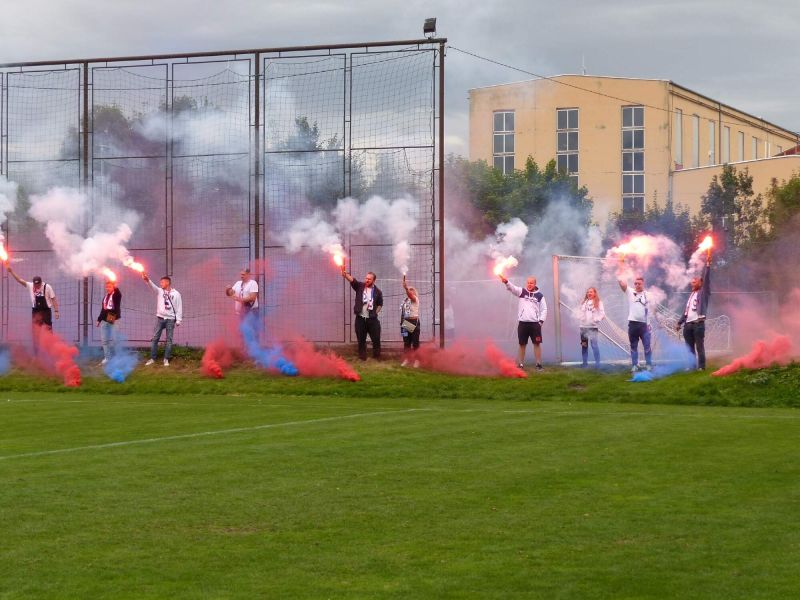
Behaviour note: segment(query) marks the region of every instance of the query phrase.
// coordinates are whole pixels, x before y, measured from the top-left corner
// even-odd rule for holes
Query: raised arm
[[[20,285],[27,287],[27,282],[16,274],[8,263],[5,263],[6,267],[7,270]]]
[[[627,286],[628,288],[627,282],[623,280],[618,280],[619,285],[622,291],[625,292],[627,291]]]
[[[407,279],[405,273],[403,276],[402,283],[408,297],[410,299],[414,302],[419,301],[415,292],[411,290],[407,284]]]
[[[149,284],[149,286],[157,292],[161,292],[161,288],[157,285],[151,280],[146,272],[142,272],[142,278],[145,282]]]
[[[346,271],[346,268],[344,264],[341,267],[341,273],[344,279],[345,278],[349,283],[353,284],[354,280],[354,278],[351,274]]]

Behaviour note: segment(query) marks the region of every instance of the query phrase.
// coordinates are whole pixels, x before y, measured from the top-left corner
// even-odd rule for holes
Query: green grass
[[[523,381],[451,377],[403,370],[385,364],[367,366],[360,383],[271,377],[241,368],[222,381],[202,380],[192,369],[138,371],[127,384],[116,384],[90,373],[80,390],[66,390],[58,382],[14,373],[0,381],[0,598],[789,598],[800,588],[796,565],[800,532],[794,525],[800,501],[800,413],[796,411],[800,370],[795,366],[717,380],[700,373],[682,374],[649,384],[627,384],[626,375],[556,370]]]

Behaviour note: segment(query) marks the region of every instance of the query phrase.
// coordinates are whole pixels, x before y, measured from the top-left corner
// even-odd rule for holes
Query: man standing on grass
[[[370,271],[366,274],[364,282],[360,282],[347,272],[343,264],[341,270],[342,275],[350,284],[355,293],[354,311],[355,317],[355,329],[358,345],[358,352],[360,360],[366,360],[366,341],[368,334],[372,344],[373,358],[379,361],[381,354],[381,345],[380,341],[381,325],[378,317],[383,305],[383,296],[381,290],[375,286],[376,274]]]
[[[227,287],[225,291],[227,296],[235,302],[234,309],[237,316],[243,318],[252,312],[257,314],[259,305],[258,300],[259,287],[257,281],[251,278],[251,272],[249,268],[244,268],[240,274],[240,280]]]
[[[542,340],[542,327],[547,317],[547,306],[545,298],[537,286],[537,279],[532,276],[527,278],[525,288],[521,288],[513,284],[500,273],[499,278],[505,285],[507,290],[518,298],[518,365],[520,369],[524,368],[524,362],[527,343],[530,338],[533,345],[537,371],[543,371],[541,346]]]
[[[622,291],[626,294],[629,306],[628,321],[628,330],[632,368],[633,373],[638,370],[638,346],[640,339],[644,350],[647,370],[652,368],[651,332],[648,320],[649,312],[649,299],[644,287],[644,278],[640,276],[635,278],[633,290],[628,286],[627,281],[619,280],[618,282]]]
[[[33,350],[36,355],[38,351],[38,330],[42,327],[52,331],[52,319],[54,314],[56,319],[59,319],[59,308],[57,298],[51,285],[44,282],[41,277],[37,275],[29,282],[24,280],[14,272],[9,263],[5,261],[4,266],[17,282],[28,290],[32,307],[32,328]]]
[[[710,259],[705,266],[701,277],[694,277],[691,281],[691,291],[683,314],[676,326],[676,331],[680,330],[681,325],[684,325],[683,336],[689,351],[696,360],[696,368],[704,371],[706,364],[706,358],[704,345],[706,313],[710,296]]]
[[[167,276],[162,277],[158,286],[152,282],[146,273],[142,273],[143,280],[148,283],[157,294],[157,318],[151,343],[151,352],[150,359],[146,362],[146,366],[152,365],[156,361],[159,342],[163,331],[166,330],[166,340],[163,365],[168,368],[172,349],[174,328],[182,323],[182,301],[180,293],[171,287],[171,278]]]

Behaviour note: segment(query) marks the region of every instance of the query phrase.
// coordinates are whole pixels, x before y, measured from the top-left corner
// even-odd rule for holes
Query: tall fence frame
[[[15,142],[17,123],[10,117],[11,95],[37,89],[35,85],[19,86],[16,80],[54,74],[68,82],[58,93],[54,103],[65,108],[64,115],[76,133],[75,145],[66,151],[66,156],[53,159],[67,174],[66,181],[87,193],[104,178],[104,171],[124,161],[155,164],[158,172],[163,168],[163,231],[156,234],[163,242],[130,246],[136,256],[151,253],[168,274],[174,273],[182,255],[193,252],[234,251],[257,267],[260,286],[268,282],[266,260],[272,247],[267,202],[267,161],[273,150],[269,148],[267,124],[269,65],[305,58],[321,60],[336,56],[342,66],[342,147],[331,151],[342,155],[341,198],[352,193],[354,154],[400,150],[405,153],[420,148],[430,152],[430,240],[413,244],[430,247],[430,272],[426,275],[432,291],[424,322],[438,344],[444,346],[444,117],[444,63],[446,38],[420,39],[168,54],[22,62],[0,64],[0,173],[13,180],[20,170],[37,168],[36,163],[51,161],[27,157],[9,146]],[[193,158],[176,154],[172,132],[175,120],[177,68],[217,62],[239,62],[245,67],[248,90],[248,148],[239,157],[227,159],[247,161],[247,234],[245,243],[217,248],[209,244],[199,247],[184,244],[176,233],[175,172],[183,161]],[[429,144],[353,144],[354,67],[380,54],[390,60],[415,53],[430,52],[431,139]],[[144,154],[117,155],[96,141],[97,94],[125,93],[124,87],[101,83],[104,76],[123,70],[144,73],[163,69],[163,79],[153,77],[152,97],[163,104],[168,119],[163,147]],[[89,276],[73,283],[62,297],[62,312],[70,315],[70,340],[81,345],[98,343],[92,322],[102,283]],[[3,268],[0,283],[0,339],[9,340],[10,295],[22,293]],[[339,343],[352,341],[351,292],[342,284],[342,335],[313,341]],[[20,241],[8,222],[2,228],[10,248],[20,255],[44,250],[15,250]],[[349,256],[360,247],[357,242],[346,238],[345,246]],[[36,115],[22,115],[33,123]],[[92,223],[86,222],[84,227],[87,232]],[[260,302],[267,300],[262,292]],[[132,338],[132,342],[146,341]]]

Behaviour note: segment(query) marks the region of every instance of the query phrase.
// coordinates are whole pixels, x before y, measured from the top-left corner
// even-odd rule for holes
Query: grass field
[[[137,373],[122,386],[90,375],[80,390],[67,390],[54,381],[11,374],[0,381],[0,598],[796,598],[800,532],[794,523],[800,507],[800,414],[797,410],[800,368],[794,366],[718,380],[701,373],[682,374],[649,384],[627,384],[626,375],[554,370],[523,380],[473,379],[406,371],[385,364],[367,366],[359,383],[278,378],[243,369],[218,382],[199,378],[191,367]]]

